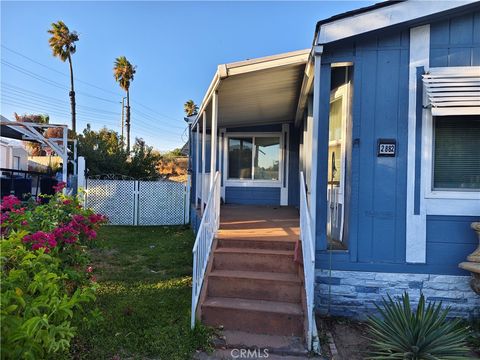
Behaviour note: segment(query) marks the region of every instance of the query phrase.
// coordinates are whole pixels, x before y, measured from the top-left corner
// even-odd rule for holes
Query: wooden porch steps
[[[302,283],[297,274],[247,271],[229,270],[215,270],[209,274],[208,283],[208,297],[224,297],[266,300],[274,301],[280,299],[284,302],[299,303],[301,299]]]
[[[221,209],[221,222],[213,257],[207,276],[206,287],[200,312],[202,320],[205,324],[216,327],[223,326],[224,331],[244,332],[254,335],[252,339],[264,336],[282,336],[302,338],[304,334],[303,283],[302,273],[294,259],[295,244],[298,238],[298,214],[295,209],[259,207],[235,207],[231,208],[227,206]]]
[[[239,248],[224,248],[220,247],[215,250],[214,255],[214,268],[224,270],[238,270],[251,271],[272,272],[295,273],[297,269],[297,266],[294,262],[294,252],[289,250],[263,249]]]
[[[238,298],[212,297],[206,300],[202,306],[206,324],[209,325],[216,325],[220,323],[224,328],[232,330],[239,330],[256,333],[276,335],[297,336],[302,334],[303,328],[303,311],[300,304],[275,301],[257,300]]]

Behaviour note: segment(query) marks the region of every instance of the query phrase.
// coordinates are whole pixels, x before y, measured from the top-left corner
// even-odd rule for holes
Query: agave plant
[[[447,319],[450,308],[442,309],[442,303],[429,302],[426,306],[424,295],[421,295],[416,310],[412,309],[408,293],[405,292],[400,299],[393,300],[389,295],[388,300],[384,299],[382,306],[376,305],[380,313],[380,317],[373,316],[369,318],[368,326],[372,342],[372,350],[370,359],[406,359],[417,360],[424,359],[428,360],[441,359],[467,359],[466,355],[468,351],[466,341],[468,334],[468,328],[463,325],[460,320],[451,320]]]

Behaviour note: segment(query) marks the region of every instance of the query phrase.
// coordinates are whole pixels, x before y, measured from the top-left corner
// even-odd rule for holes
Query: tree
[[[197,115],[198,111],[198,107],[194,102],[194,101],[190,99],[184,103],[184,111],[187,116]]]
[[[128,152],[124,149],[120,135],[116,132],[107,128],[103,128],[98,131],[91,130],[90,125],[88,125],[82,134],[77,137],[78,141],[78,152],[79,156],[84,156],[86,160],[86,165],[89,171],[89,175],[104,175],[109,174],[130,176],[137,179],[148,178],[155,178],[159,176],[156,170],[156,167],[161,157],[159,152],[146,144],[144,140],[137,138],[133,147],[131,157]]]
[[[104,128],[98,131],[91,130],[90,125],[86,125],[88,126],[78,138],[78,143],[77,148],[79,156],[84,156],[86,160],[86,165],[89,170],[90,175],[114,174],[119,175],[128,175],[127,162],[128,155],[122,146],[120,137],[115,131]]]
[[[74,79],[71,55],[76,52],[76,47],[75,42],[79,40],[78,34],[74,31],[72,33],[62,20],[52,24],[52,28],[48,30],[48,33],[52,35],[49,40],[49,44],[53,52],[53,56],[59,57],[64,62],[68,59],[70,70],[70,90],[69,94],[71,103],[72,127],[72,131],[75,136],[76,132],[76,109],[74,85]]]
[[[127,138],[127,153],[131,152],[130,151],[130,115],[129,92],[130,84],[133,79],[136,72],[136,66],[134,66],[127,60],[125,56],[122,56],[115,59],[114,68],[113,70],[115,79],[119,84],[122,89],[126,91],[127,104],[126,107],[126,116]]]
[[[136,138],[136,140],[132,150],[133,153],[130,160],[129,169],[129,175],[135,178],[148,178],[153,179],[158,177],[159,175],[157,171],[157,165],[161,158],[161,155],[153,149],[153,147],[146,145],[145,141],[140,138]]]
[[[18,122],[22,122],[42,124],[49,124],[49,116],[45,114],[27,114],[19,115],[16,113],[14,113],[15,120]],[[34,142],[29,141],[25,141],[24,144],[29,151],[32,156],[40,156],[45,155],[45,151],[42,149],[41,144]],[[40,133],[44,134],[46,130],[42,129],[37,129]]]

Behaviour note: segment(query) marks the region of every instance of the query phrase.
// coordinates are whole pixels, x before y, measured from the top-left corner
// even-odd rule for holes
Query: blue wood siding
[[[358,153],[357,160],[360,165],[352,170],[357,173],[358,184],[352,187],[352,197],[358,196],[357,230],[351,229],[351,235],[357,237],[359,262],[403,263],[405,255],[406,167],[407,143],[408,79],[408,42],[402,32],[386,37],[379,38],[376,42],[359,43],[356,56],[362,58],[358,69],[362,74],[362,79],[359,84],[355,84],[354,96],[361,92],[361,98],[356,101],[354,97],[354,107],[358,105],[357,118],[352,121],[361,123],[354,136],[360,137],[360,145],[352,150]],[[397,157],[376,157],[377,140],[381,138],[391,138],[397,140]]]
[[[352,124],[352,139],[358,139],[352,146],[352,172],[349,180],[352,191],[347,251],[335,251],[330,254],[325,250],[325,242],[318,239],[324,235],[322,229],[317,229],[317,267],[323,269],[394,272],[466,275],[458,266],[475,248],[478,241],[469,224],[479,218],[454,216],[427,216],[427,264],[406,264],[405,259],[407,140],[409,41],[408,29],[395,33],[386,33],[357,40],[355,44],[334,45],[331,49],[325,47],[322,70],[332,62],[341,61],[352,61],[354,65]],[[480,32],[472,29],[480,29],[478,12],[432,24],[432,49],[431,66],[463,66],[478,65],[475,53],[478,49]],[[376,156],[376,146],[378,138],[392,138],[397,140],[397,155],[393,158],[380,158]],[[320,119],[328,118],[329,109],[320,105]],[[326,165],[319,162],[319,177],[325,176]],[[440,63],[440,50],[448,55]],[[316,213],[325,207],[322,200]],[[318,199],[323,196],[323,190],[319,189]],[[469,49],[469,56],[465,55],[465,49]],[[322,92],[319,96],[329,96]],[[319,104],[326,103],[324,98]],[[319,152],[318,159],[323,157]]]
[[[478,244],[478,240],[476,234],[470,227],[471,223],[479,220],[479,217],[443,216],[427,216],[427,264],[444,266],[446,270],[454,273],[459,272],[458,268],[458,264],[466,260],[466,255],[472,252]]]
[[[260,187],[231,187],[227,186],[225,189],[226,204],[256,205],[280,205],[280,188]]]
[[[299,188],[300,184],[299,179],[299,153],[300,137],[304,129],[296,128],[292,123],[290,126],[289,165],[287,170],[288,174],[287,174],[289,181],[288,185],[289,189],[288,196],[288,205],[299,207]]]
[[[430,54],[430,67],[460,66],[476,66],[480,65],[480,12],[476,11],[468,14],[449,18],[435,22],[431,24]]]

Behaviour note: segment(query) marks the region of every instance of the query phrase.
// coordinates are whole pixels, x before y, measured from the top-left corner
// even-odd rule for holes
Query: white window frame
[[[434,161],[433,157],[434,151],[434,121],[432,113],[432,109],[428,107],[429,101],[424,91],[423,102],[424,107],[422,119],[422,129],[423,133],[422,140],[422,162],[421,183],[423,184],[425,213],[429,215],[473,216],[480,216],[480,191],[475,189],[471,190],[467,189],[463,190],[455,189],[433,189],[434,165]],[[456,68],[449,68],[445,71],[451,71]],[[452,115],[446,111],[444,115]],[[437,113],[436,117],[444,116]],[[459,67],[457,70],[462,71]]]
[[[224,151],[224,180],[225,186],[238,187],[282,187],[284,175],[284,145],[283,132],[264,132],[260,133],[250,132],[233,132],[225,134]],[[229,151],[228,146],[230,138],[238,138],[241,137],[249,137],[253,138],[253,145],[255,146],[254,138],[265,137],[278,137],[280,142],[279,166],[279,179],[277,180],[242,179],[229,179],[228,176],[229,171],[228,166]],[[252,177],[254,173],[254,164],[255,160],[254,157],[255,151],[252,151]]]

